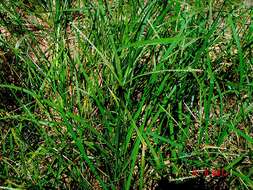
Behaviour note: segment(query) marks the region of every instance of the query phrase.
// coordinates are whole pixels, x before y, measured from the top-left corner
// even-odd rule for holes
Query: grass
[[[253,119],[253,74],[252,43],[253,39],[252,10],[249,2],[246,4],[231,0],[217,1],[180,1],[176,0],[168,1],[121,0],[109,1],[61,0],[19,1],[7,0],[0,3],[0,55],[1,59],[0,68],[0,189],[154,189],[162,181],[185,181],[189,178],[197,178],[191,173],[198,171],[203,178],[203,170],[215,170],[222,169],[230,174],[226,177],[212,177],[211,173],[204,177],[211,189],[215,187],[237,189],[253,189],[252,155],[253,147],[252,131]]]

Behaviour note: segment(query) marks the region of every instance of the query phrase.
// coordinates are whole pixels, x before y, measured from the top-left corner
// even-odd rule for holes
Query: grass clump
[[[0,119],[1,131],[0,180],[1,188],[40,189],[48,188],[81,189],[159,189],[159,181],[183,181],[197,177],[192,174],[197,171],[201,177],[205,177],[205,188],[213,188],[218,185],[221,189],[232,188],[249,189],[253,187],[252,174],[252,126],[252,80],[252,11],[249,6],[232,1],[162,1],[158,0],[148,1],[86,1],[82,0],[72,1],[53,0],[47,1],[10,1],[0,2],[0,34],[1,69],[0,74]],[[221,169],[230,175],[212,177],[211,171],[217,171]],[[203,170],[209,170],[208,176],[204,174]]]

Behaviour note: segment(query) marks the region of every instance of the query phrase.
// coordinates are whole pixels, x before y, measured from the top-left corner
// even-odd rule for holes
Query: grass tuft
[[[253,94],[252,23],[252,6],[250,1],[241,2],[228,0],[188,1],[133,0],[95,1],[76,0],[68,1],[59,0],[21,1],[8,0],[0,2],[0,148],[0,189],[161,189],[167,186],[173,188],[182,183],[200,188],[211,189],[218,187],[222,189],[253,189],[252,155],[253,149],[253,109],[252,98]]]

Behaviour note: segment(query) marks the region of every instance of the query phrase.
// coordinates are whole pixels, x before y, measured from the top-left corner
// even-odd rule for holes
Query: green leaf
[[[139,41],[132,43],[122,46],[119,50],[121,50],[127,48],[133,47],[137,48],[146,46],[151,45],[165,45],[175,43],[179,41],[185,39],[181,37],[173,37],[171,38],[163,38],[148,40]]]

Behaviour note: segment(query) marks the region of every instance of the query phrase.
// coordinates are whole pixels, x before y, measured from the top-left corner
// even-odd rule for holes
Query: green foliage
[[[253,187],[252,174],[252,109],[253,82],[252,41],[252,12],[242,4],[231,4],[227,1],[162,1],[158,0],[148,1],[139,0],[89,1],[84,0],[14,1],[0,2],[0,59],[0,150],[0,188],[73,189],[152,189],[161,178],[173,178],[177,180],[192,176],[192,169],[223,168],[232,174],[225,179],[228,185],[245,189]]]

